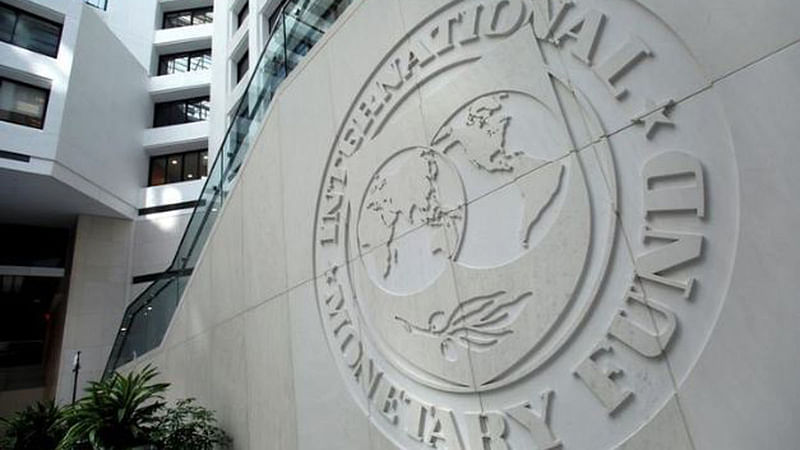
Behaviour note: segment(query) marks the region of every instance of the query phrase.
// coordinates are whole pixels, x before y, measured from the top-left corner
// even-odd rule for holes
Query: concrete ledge
[[[193,72],[156,76],[150,78],[148,88],[150,95],[154,102],[162,102],[176,100],[182,98],[209,95],[211,79],[211,70],[202,70]]]
[[[208,142],[209,126],[207,121],[198,122],[176,125],[154,128],[144,130],[142,142],[145,149],[150,155],[168,153],[174,151],[186,151]]]
[[[213,24],[204,24],[184,27],[156,30],[154,36],[154,46],[157,53],[162,54],[203,49],[204,48],[210,48],[213,31]]]

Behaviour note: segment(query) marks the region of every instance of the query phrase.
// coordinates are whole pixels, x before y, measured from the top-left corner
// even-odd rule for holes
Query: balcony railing
[[[130,303],[125,312],[105,370],[105,377],[116,369],[160,345],[191,273],[206,242],[210,231],[217,218],[245,158],[264,120],[269,105],[274,96],[278,86],[351,2],[351,0],[290,0],[282,8],[279,22],[260,55],[233,119],[227,130],[222,144],[211,167],[198,202],[193,211],[171,265],[146,290]]]

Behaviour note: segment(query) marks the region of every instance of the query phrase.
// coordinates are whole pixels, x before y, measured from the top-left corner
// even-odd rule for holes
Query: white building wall
[[[0,121],[0,139],[4,150],[20,153],[48,161],[55,160],[57,145],[78,33],[78,26],[84,5],[80,2],[68,0],[59,0],[51,2],[13,1],[10,4],[63,24],[63,31],[57,59],[52,58],[0,41],[0,74],[50,90],[50,97],[46,113],[44,129],[40,130]],[[8,162],[0,160],[0,165]]]
[[[147,73],[142,65],[126,50],[126,46],[109,30],[93,8],[85,7],[79,26],[72,68],[58,143],[57,161],[126,203],[134,210],[139,207],[139,192],[146,183],[148,159],[142,149],[141,130],[147,126],[152,114],[152,106],[147,93]]]
[[[90,381],[96,381],[101,377],[125,308],[130,291],[130,283],[133,237],[133,221],[91,216],[80,216],[77,223],[66,313],[55,401],[63,404],[70,403],[73,386],[73,360],[77,351],[81,351],[81,367],[78,380],[77,393],[79,398]]]
[[[673,143],[704,159],[708,232],[698,227],[690,232],[703,234],[703,257],[667,274],[677,280],[700,273],[692,301],[675,296],[670,287],[646,285],[681,312],[674,341],[658,344],[659,358],[637,361],[617,340],[611,357],[629,363],[613,382],[636,392],[614,415],[607,412],[587,387],[574,372],[585,354],[570,355],[576,346],[590,353],[590,340],[577,337],[551,365],[565,371],[546,380],[575,387],[557,391],[546,422],[538,391],[503,399],[508,403],[531,403],[531,423],[554,427],[563,448],[688,449],[793,448],[800,439],[794,419],[800,411],[799,367],[796,355],[798,304],[796,300],[800,246],[795,238],[800,219],[797,151],[800,59],[799,5],[783,0],[765,0],[756,9],[746,0],[698,0],[674,3],[644,1],[650,22],[633,23],[637,15],[610,14],[606,26],[611,37],[615,26],[669,30],[680,38],[674,46],[650,39],[664,70],[684,79],[661,94],[674,99],[675,130],[665,124],[651,141],[630,119],[643,105],[609,99],[607,89],[594,74],[569,73],[570,80],[595,86],[589,93],[602,113],[621,103],[623,112],[603,119],[617,159],[621,196],[613,211],[620,245],[610,272],[632,270],[642,243],[642,166],[627,162],[649,160],[655,144]],[[396,43],[445,2],[361,0],[354,5],[283,86],[198,263],[163,345],[127,368],[154,362],[173,385],[173,396],[193,396],[218,411],[222,423],[234,437],[236,448],[375,449],[428,447],[407,440],[414,427],[391,427],[406,423],[405,396],[385,390],[367,396],[349,376],[336,342],[326,334],[323,289],[328,274],[315,273],[315,218],[326,164],[338,129],[364,82]],[[423,143],[439,124],[426,122],[439,106],[429,102],[439,92],[462,95],[446,84],[423,89],[405,112],[408,133],[418,133]],[[622,78],[633,93],[665,87],[654,82],[661,74],[638,78],[634,72]],[[498,68],[498,86],[514,78],[514,57]],[[519,442],[522,421],[505,419],[512,432],[495,434]],[[584,2],[605,11],[622,11],[630,2]],[[601,302],[587,315],[587,322],[620,306]],[[477,393],[465,393],[474,414],[486,413]],[[597,47],[598,56],[613,50],[620,41],[606,39]],[[442,394],[409,383],[431,403]],[[464,441],[454,448],[480,449],[473,437],[462,434]],[[650,389],[664,389],[664,401],[648,403]],[[563,413],[573,403],[589,406],[573,415]],[[695,345],[696,359],[684,357],[681,348]],[[605,336],[606,322],[585,329]],[[368,263],[356,256],[339,267]],[[353,170],[349,180],[373,176]],[[460,433],[469,429],[465,418],[459,418]],[[566,63],[572,69],[581,63],[567,56]],[[397,419],[387,418],[395,407],[402,411]],[[551,259],[556,266],[564,255],[556,254]],[[631,425],[626,433],[619,433],[620,424]],[[617,283],[600,289],[625,288]],[[699,67],[697,79],[687,77]]]

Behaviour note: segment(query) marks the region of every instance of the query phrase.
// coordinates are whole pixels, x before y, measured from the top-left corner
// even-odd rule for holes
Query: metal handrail
[[[184,288],[187,279],[215,221],[236,178],[245,156],[249,151],[252,143],[246,138],[263,123],[263,118],[278,86],[293,68],[289,56],[295,49],[286,48],[290,38],[300,37],[314,44],[323,34],[324,21],[322,16],[317,17],[323,26],[315,25],[315,10],[323,10],[326,16],[333,8],[334,21],[352,0],[290,0],[281,7],[281,24],[271,34],[261,53],[235,110],[235,114],[224,135],[222,143],[210,168],[198,202],[194,208],[171,264],[150,286],[130,303],[126,309],[104,372],[105,378],[120,366],[157,347],[162,341]],[[280,62],[282,70],[277,74],[268,69],[274,61]]]

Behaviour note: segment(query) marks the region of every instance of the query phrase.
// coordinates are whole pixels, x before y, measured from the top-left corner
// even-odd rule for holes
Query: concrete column
[[[101,376],[129,297],[133,235],[133,221],[91,216],[80,216],[78,220],[72,264],[59,372],[56,401],[67,404],[71,399],[73,381],[72,364],[75,353],[81,351],[81,369],[78,381],[78,391],[79,397],[89,382],[99,380]]]

